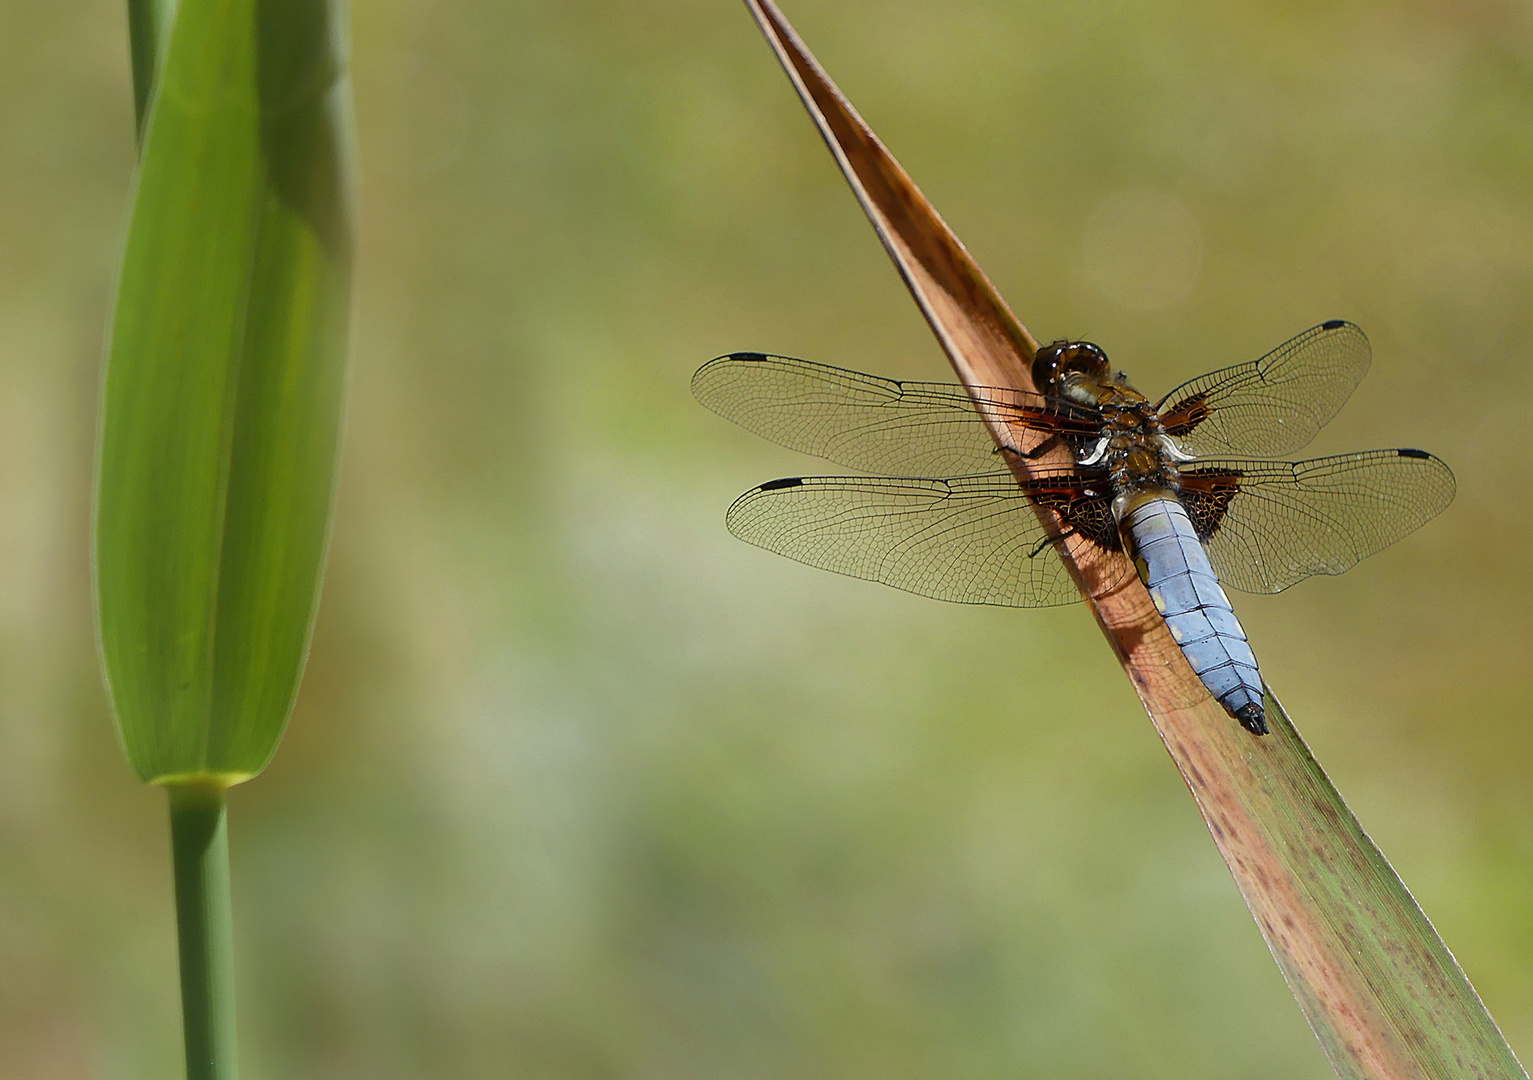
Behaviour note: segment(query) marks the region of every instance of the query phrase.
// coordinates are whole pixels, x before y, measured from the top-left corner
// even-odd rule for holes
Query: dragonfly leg
[[[998,446],[994,452],[1009,454],[1021,460],[1028,461],[1036,460],[1044,456],[1061,443],[1059,434],[1052,434],[1032,449],[1024,452],[1013,446],[1007,445]]]
[[[1050,537],[1046,537],[1036,545],[1034,549],[1029,553],[1029,558],[1035,558],[1047,547],[1052,543],[1056,541],[1061,541],[1073,535],[1076,535],[1078,530],[1074,526],[1057,536]]]
[[[1050,452],[1061,443],[1059,434],[1051,434],[1031,450],[1020,455],[1028,460],[1038,460]]]

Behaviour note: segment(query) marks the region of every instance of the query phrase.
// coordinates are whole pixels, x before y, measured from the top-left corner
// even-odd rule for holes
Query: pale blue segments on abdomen
[[[1264,690],[1257,663],[1243,630],[1182,505],[1172,498],[1153,499],[1131,510],[1120,524],[1132,539],[1137,563],[1154,602],[1191,666],[1209,691],[1233,715],[1249,703],[1262,707]]]

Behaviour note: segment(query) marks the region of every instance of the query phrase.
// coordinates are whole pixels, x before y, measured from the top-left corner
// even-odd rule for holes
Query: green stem
[[[236,1075],[232,924],[225,791],[221,787],[188,785],[169,788],[187,1080],[234,1080]]]

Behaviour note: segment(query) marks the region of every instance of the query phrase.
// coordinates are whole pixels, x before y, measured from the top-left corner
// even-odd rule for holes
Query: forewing
[[[1296,462],[1205,460],[1182,471],[1182,497],[1221,581],[1245,592],[1276,593],[1314,574],[1338,574],[1410,533],[1446,509],[1456,492],[1453,474],[1441,460],[1423,451],[1400,449],[1363,452]]]
[[[730,531],[743,540],[811,566],[882,583],[920,595],[954,602],[1025,607],[1059,606],[1082,599],[1080,593],[1017,479],[1009,473],[946,480],[844,477],[808,477],[769,482],[739,497],[725,518]],[[1068,486],[1044,477],[1030,485],[1045,505],[1051,497],[1067,523],[1076,518],[1084,530],[1108,527],[1104,540],[1112,542],[1110,500],[1072,496]],[[1100,581],[1129,572],[1127,559],[1104,545],[1090,545],[1088,557],[1099,560],[1088,577]]]
[[[878,474],[935,477],[987,473],[1001,467],[996,445],[975,411],[976,398],[1016,427],[1014,449],[1027,449],[1041,439],[1027,436],[1026,430],[1087,436],[1099,433],[1100,421],[1064,413],[1037,395],[1003,388],[979,389],[972,395],[960,385],[897,381],[796,359],[755,353],[739,353],[717,358],[700,368],[691,382],[694,394],[702,404],[756,434],[793,449],[822,457],[847,467]]]
[[[1340,409],[1369,368],[1371,352],[1367,338],[1355,324],[1334,319],[1304,332],[1256,361],[1221,369],[1191,380],[1170,393],[1157,407],[1168,432],[1190,453],[1199,458],[1219,453],[1271,457],[1292,453],[1307,445]]]

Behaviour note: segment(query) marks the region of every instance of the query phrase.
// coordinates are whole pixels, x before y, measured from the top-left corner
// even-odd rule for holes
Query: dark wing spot
[[[766,355],[758,352],[738,352],[730,354],[730,358],[737,361],[748,362],[761,362],[767,359]]]
[[[1397,450],[1397,454],[1402,457],[1417,459],[1429,459],[1432,455],[1425,451],[1409,448],[1402,448]]]
[[[1332,319],[1321,324],[1323,329],[1329,331],[1338,329],[1346,325],[1346,320],[1338,319]]]
[[[794,477],[774,480],[761,484],[758,489],[760,491],[771,491],[794,487],[798,486],[802,486],[804,482],[802,478]]]

